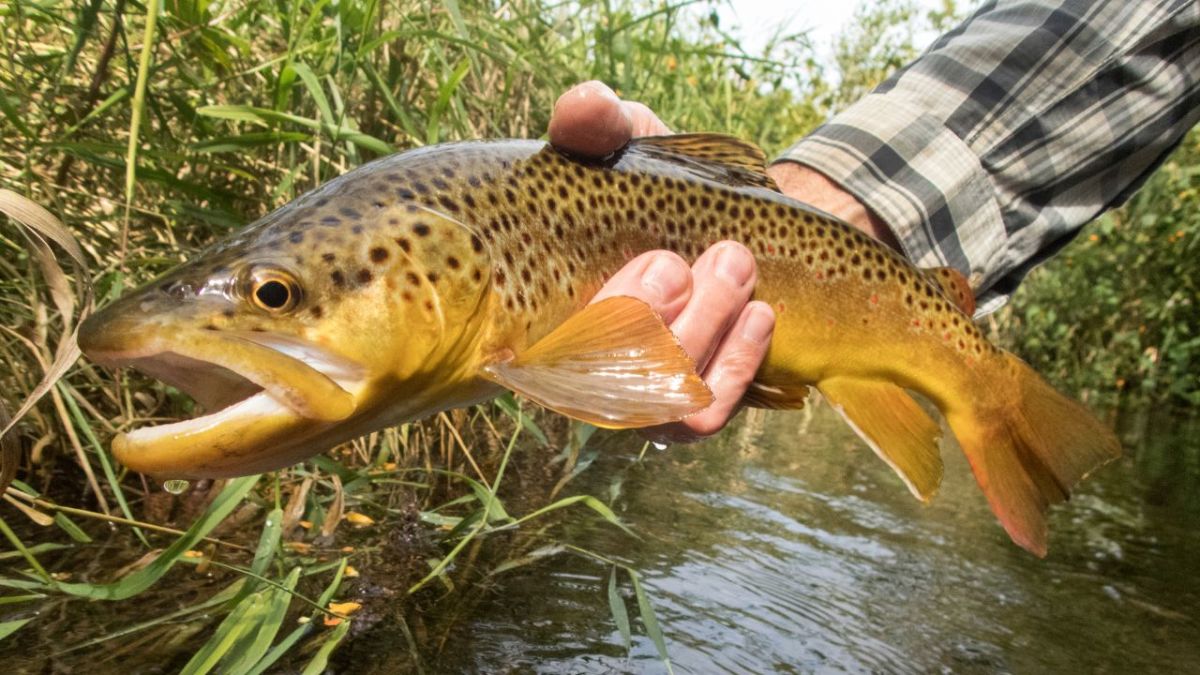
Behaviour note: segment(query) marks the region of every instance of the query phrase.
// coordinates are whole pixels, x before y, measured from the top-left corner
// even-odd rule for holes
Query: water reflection
[[[624,561],[642,572],[658,613],[677,672],[811,672],[815,670],[911,672],[1188,672],[1200,667],[1200,446],[1197,424],[1134,419],[1123,425],[1129,453],[1088,481],[1073,501],[1053,514],[1050,556],[1040,561],[1010,543],[988,509],[960,453],[946,451],[946,481],[932,505],[924,506],[826,409],[809,418],[794,413],[758,414],[722,438],[695,446],[675,446],[635,463],[640,441],[617,441],[572,488],[577,491],[606,496],[613,481],[622,481],[622,496],[614,505],[644,538],[638,542],[590,519],[569,524],[564,540]],[[449,671],[519,672],[661,672],[653,644],[640,633],[628,658],[606,601],[607,568],[580,557],[562,556],[507,578],[427,661]]]

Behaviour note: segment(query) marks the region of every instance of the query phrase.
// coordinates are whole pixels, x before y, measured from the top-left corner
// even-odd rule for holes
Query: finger
[[[592,303],[610,297],[623,295],[637,298],[649,304],[668,325],[678,317],[692,296],[693,271],[679,255],[666,251],[650,251],[639,256],[628,263],[610,279],[592,299]]]
[[[555,105],[549,126],[549,139],[552,144],[566,151],[592,157],[604,157],[620,149],[630,140],[634,127],[630,108],[623,104],[613,91],[599,81],[590,81],[576,85],[560,96]]]
[[[673,133],[648,106],[639,102],[626,101],[621,104],[627,111],[631,120],[633,137],[657,135],[668,135]]]
[[[737,321],[714,353],[703,376],[714,395],[714,402],[706,409],[666,429],[659,432],[678,438],[703,438],[714,434],[721,430],[738,411],[742,399],[766,356],[775,324],[775,314],[769,304],[759,301],[746,304]]]
[[[669,324],[684,348],[697,364],[697,370],[703,373],[712,354],[726,333],[734,323],[751,296],[756,279],[756,267],[754,257],[744,245],[726,240],[710,247],[696,261],[692,268],[694,282],[691,298],[677,318]]]

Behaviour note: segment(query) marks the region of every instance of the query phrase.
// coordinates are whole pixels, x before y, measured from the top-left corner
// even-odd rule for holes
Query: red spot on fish
[[[879,299],[878,294],[872,294],[870,297],[870,303],[873,305],[878,305],[879,301]]]
[[[768,254],[775,254],[776,250],[774,245],[772,244],[767,244],[766,249]]]
[[[781,301],[778,303],[777,310],[780,314],[781,313],[785,312],[786,308],[786,306],[785,302]]]
[[[952,338],[951,333],[947,331],[943,335],[943,339],[947,341],[948,341]]]
[[[820,271],[816,271],[814,274],[814,278],[817,280],[822,280],[824,277],[824,273]]]
[[[913,319],[911,324],[915,327],[920,327],[922,322],[918,319]]]

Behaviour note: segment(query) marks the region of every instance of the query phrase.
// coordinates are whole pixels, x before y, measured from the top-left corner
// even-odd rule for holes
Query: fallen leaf
[[[351,511],[345,514],[344,519],[356,528],[366,527],[375,524],[375,520],[369,516],[358,512]]]

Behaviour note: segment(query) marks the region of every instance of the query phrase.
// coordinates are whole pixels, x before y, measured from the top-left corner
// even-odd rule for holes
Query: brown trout
[[[755,253],[760,270],[754,297],[772,304],[778,316],[770,351],[744,403],[752,406],[800,409],[813,385],[921,500],[929,500],[941,480],[940,427],[908,393],[917,392],[941,410],[995,513],[1015,543],[1041,556],[1046,550],[1045,511],[1088,472],[1120,453],[1117,441],[1084,407],[1056,392],[1022,361],[990,344],[971,320],[973,301],[964,277],[949,270],[919,270],[890,249],[831,216],[780,194],[764,171],[764,154],[754,146],[711,133],[637,139],[606,161],[579,161],[537,141],[463,142],[423,148],[384,158],[347,173],[277,210],[154,282],[118,300],[86,321],[78,338],[85,353],[100,364],[131,366],[190,393],[209,413],[193,420],[134,430],[113,439],[115,456],[132,469],[168,478],[222,477],[277,469],[379,428],[489,399],[507,388],[572,417],[610,428],[642,427],[681,419],[710,405],[711,395],[669,330],[646,304],[623,296],[588,305],[605,280],[631,258],[651,249],[668,249],[692,260],[718,240],[739,240]]]

